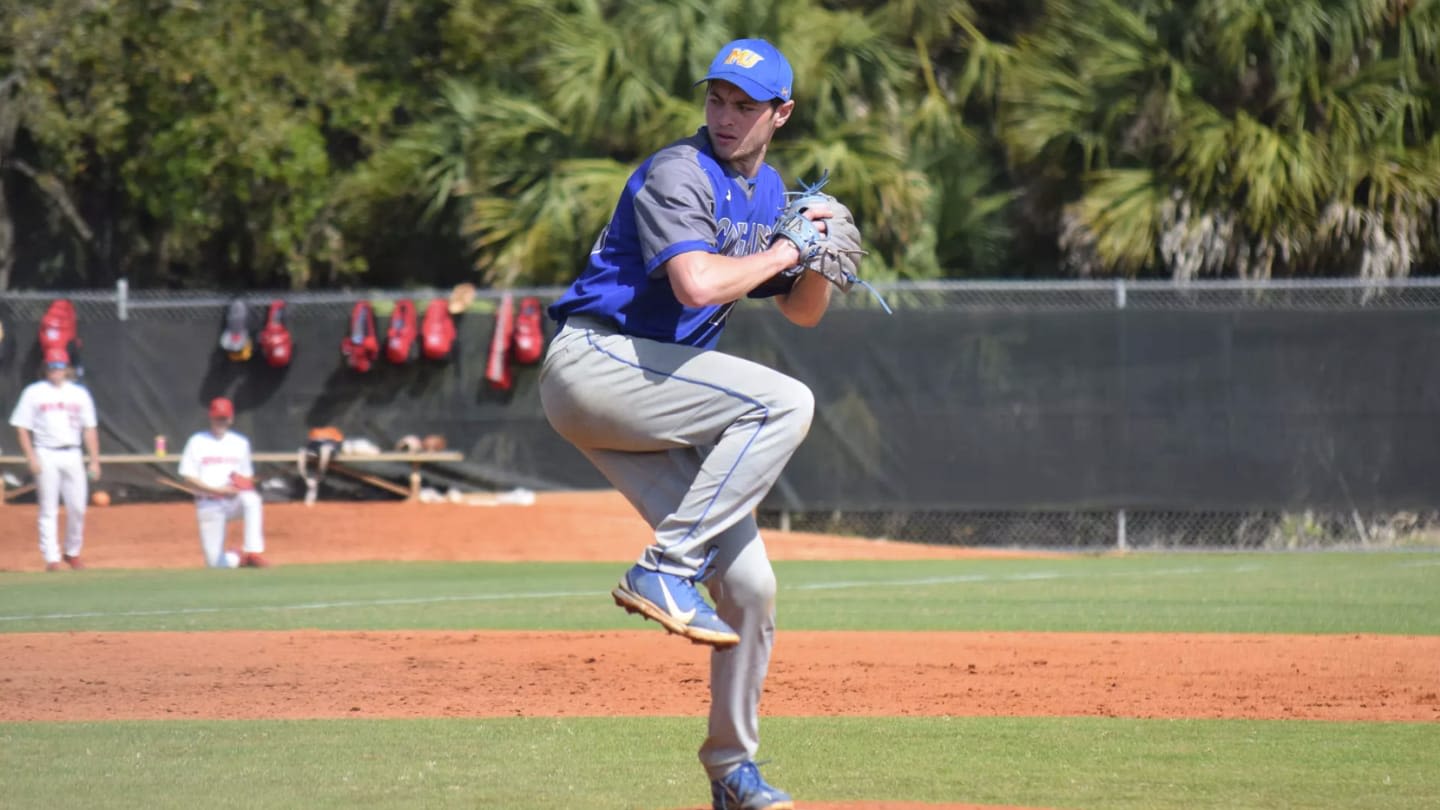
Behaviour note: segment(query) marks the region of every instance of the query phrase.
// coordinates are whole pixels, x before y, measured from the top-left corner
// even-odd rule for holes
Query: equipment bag
[[[388,361],[395,364],[407,364],[416,358],[416,347],[415,342],[417,331],[415,305],[408,299],[395,302],[393,311],[389,319],[385,349],[385,354]]]
[[[355,304],[352,310],[348,331],[341,343],[341,352],[349,367],[360,372],[367,372],[371,367],[379,352],[373,309],[367,301],[360,301]]]
[[[77,318],[73,304],[68,299],[58,299],[51,303],[42,317],[38,335],[42,356],[51,349],[60,349],[65,351],[78,379],[84,375],[80,357],[81,342],[78,336]]]
[[[39,339],[42,350],[54,348],[68,348],[68,343],[76,337],[76,319],[73,305],[67,300],[62,299],[51,302],[40,322]]]
[[[544,348],[544,336],[542,311],[539,299],[535,297],[522,298],[516,318],[512,351],[514,362],[525,365],[532,365],[540,361]]]
[[[267,314],[266,323],[259,333],[258,340],[263,357],[270,366],[277,368],[285,367],[290,363],[293,350],[291,333],[284,323],[285,301],[277,299],[271,302]]]
[[[244,300],[236,299],[228,305],[223,329],[218,343],[230,360],[238,362],[249,361],[253,351],[252,339],[248,329],[248,309]]]
[[[422,326],[422,350],[426,358],[433,360],[441,360],[450,356],[456,334],[454,322],[446,301],[436,298],[427,304]]]

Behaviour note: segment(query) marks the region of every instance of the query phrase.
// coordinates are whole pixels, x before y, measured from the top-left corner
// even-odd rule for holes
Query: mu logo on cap
[[[725,64],[733,64],[745,68],[752,68],[764,59],[760,54],[748,49],[740,48],[734,48],[729,54],[725,60]]]

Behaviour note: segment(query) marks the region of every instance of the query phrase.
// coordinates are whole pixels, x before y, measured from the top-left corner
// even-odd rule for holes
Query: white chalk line
[[[282,612],[466,602],[509,601],[568,598],[593,598],[601,594],[595,591],[545,591],[433,596],[425,597],[315,602],[280,605],[248,605],[117,611],[91,611],[37,614],[0,615],[0,622],[157,617],[263,611]],[[1059,579],[1134,576],[1167,576],[1200,574],[1212,569],[1191,567],[1145,571],[1113,572],[1034,572],[1009,575],[963,575],[901,579],[852,580],[782,586],[781,590],[808,591],[871,588],[915,587],[958,584],[1021,582]],[[1258,570],[1258,566],[1242,566],[1228,569],[1229,573]]]

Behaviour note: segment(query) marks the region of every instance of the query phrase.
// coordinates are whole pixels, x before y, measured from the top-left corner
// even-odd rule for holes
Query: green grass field
[[[619,810],[700,806],[708,794],[693,751],[703,734],[703,718],[655,718],[222,721],[0,724],[0,807],[31,808],[587,808]],[[826,801],[900,800],[1075,808],[1425,808],[1440,806],[1440,724],[1072,718],[815,718],[765,719],[766,776],[804,799]],[[781,628],[814,630],[943,630],[1280,633],[1440,635],[1440,555],[1432,553],[1296,553],[1292,554],[1175,554],[1031,560],[777,563]],[[399,563],[277,567],[266,571],[96,570],[68,575],[0,573],[0,633],[95,630],[482,629],[590,630],[640,627],[605,596],[623,565]]]

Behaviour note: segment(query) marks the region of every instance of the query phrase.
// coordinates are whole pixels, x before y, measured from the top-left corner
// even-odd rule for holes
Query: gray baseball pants
[[[546,416],[556,431],[577,447],[634,507],[654,530],[654,542],[639,556],[638,564],[680,576],[692,576],[710,547],[717,549],[713,576],[705,580],[718,614],[740,635],[739,645],[711,655],[711,705],[708,734],[698,756],[712,780],[754,756],[758,749],[759,704],[774,640],[776,582],[753,513],[809,430],[814,408],[813,394],[803,383],[762,365],[716,351],[629,337],[591,318],[571,318],[553,339],[540,374],[540,393]]]

